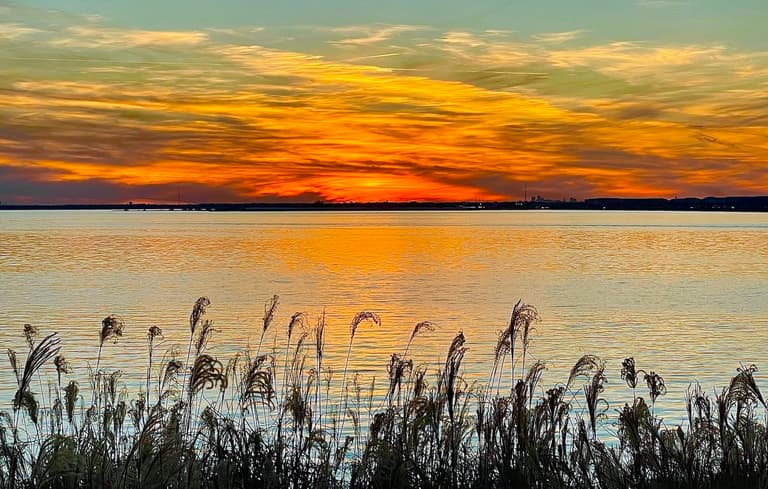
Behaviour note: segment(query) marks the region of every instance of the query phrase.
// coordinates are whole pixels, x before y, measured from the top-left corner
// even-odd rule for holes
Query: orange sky
[[[420,26],[355,26],[347,28],[295,28],[291,37],[265,29],[144,30],[113,27],[99,19],[46,12],[56,20],[33,16],[26,9],[3,7],[9,21],[0,23],[3,71],[0,81],[0,202],[110,202],[215,201],[296,201],[519,200],[524,194],[556,198],[768,194],[768,52],[736,50],[717,44],[667,44],[644,42],[592,42],[578,31],[523,37],[492,31],[448,31]]]

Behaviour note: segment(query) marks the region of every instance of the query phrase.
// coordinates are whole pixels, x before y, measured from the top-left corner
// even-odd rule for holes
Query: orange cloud
[[[137,31],[103,26],[97,19],[47,32],[12,18],[1,26],[10,44],[39,38],[36,55],[11,60],[14,78],[0,87],[0,170],[4,170],[0,188],[5,195],[29,195],[25,187],[58,183],[83,191],[98,185],[118,185],[121,198],[135,188],[144,200],[161,200],[181,186],[207,187],[216,191],[191,194],[232,200],[289,199],[322,199],[336,201],[485,200],[518,199],[524,185],[545,196],[669,196],[683,193],[764,193],[768,158],[768,123],[763,106],[768,102],[761,89],[768,75],[768,57],[760,53],[734,53],[721,46],[652,46],[629,42],[574,47],[570,44],[582,31],[542,34],[523,43],[502,32],[440,32],[408,26],[361,26],[330,32],[321,52],[269,47],[268,29],[192,32]]]

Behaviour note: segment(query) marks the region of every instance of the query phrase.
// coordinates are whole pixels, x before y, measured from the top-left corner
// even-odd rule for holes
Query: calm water
[[[186,344],[189,311],[196,297],[207,294],[213,302],[208,314],[220,330],[210,349],[223,357],[257,341],[264,303],[272,294],[280,295],[280,308],[269,344],[283,345],[284,326],[293,311],[307,311],[313,319],[326,308],[329,325],[327,343],[330,362],[342,363],[351,317],[360,310],[376,311],[384,319],[382,328],[361,327],[355,340],[351,367],[369,379],[373,374],[383,381],[390,352],[401,350],[414,323],[427,319],[439,325],[436,333],[417,339],[412,349],[417,363],[440,362],[453,335],[463,328],[468,340],[467,373],[470,378],[486,379],[497,331],[504,326],[514,303],[520,298],[538,307],[542,317],[532,347],[532,356],[547,363],[544,385],[564,381],[572,364],[585,352],[603,356],[609,367],[608,400],[625,400],[629,392],[619,377],[621,359],[634,354],[640,368],[657,370],[671,387],[660,405],[670,422],[680,420],[684,387],[697,379],[708,389],[725,385],[740,361],[765,367],[768,326],[768,215],[727,213],[537,212],[216,213],[59,211],[55,212],[0,212],[0,347],[26,351],[20,329],[25,322],[62,333],[64,348],[80,376],[87,375],[86,362],[95,360],[101,318],[115,312],[127,322],[126,337],[116,346],[105,346],[105,365],[125,370],[127,382],[140,382],[145,359],[145,331],[153,323],[165,329],[165,346]],[[7,400],[14,381],[8,368],[0,370],[0,399]],[[755,377],[768,389],[762,370]]]

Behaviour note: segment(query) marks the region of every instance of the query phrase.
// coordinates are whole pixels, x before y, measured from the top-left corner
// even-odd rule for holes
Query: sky
[[[526,194],[552,199],[604,197],[666,197],[768,194],[768,38],[763,34],[768,7],[763,0],[664,0],[416,1],[324,0],[262,1],[34,0],[12,3],[0,0],[0,203],[212,202],[419,201],[521,200]]]

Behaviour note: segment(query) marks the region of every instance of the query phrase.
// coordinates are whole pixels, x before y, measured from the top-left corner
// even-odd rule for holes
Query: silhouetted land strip
[[[267,211],[415,211],[434,210],[438,211],[453,210],[539,210],[543,209],[564,210],[618,210],[641,211],[717,211],[768,212],[768,196],[734,196],[728,197],[685,198],[666,199],[656,198],[635,199],[623,198],[595,198],[582,201],[566,201],[550,200],[495,202],[392,202],[352,203],[209,203],[183,204],[148,204],[140,203],[116,204],[0,204],[0,210],[124,210],[209,211],[228,212]]]

